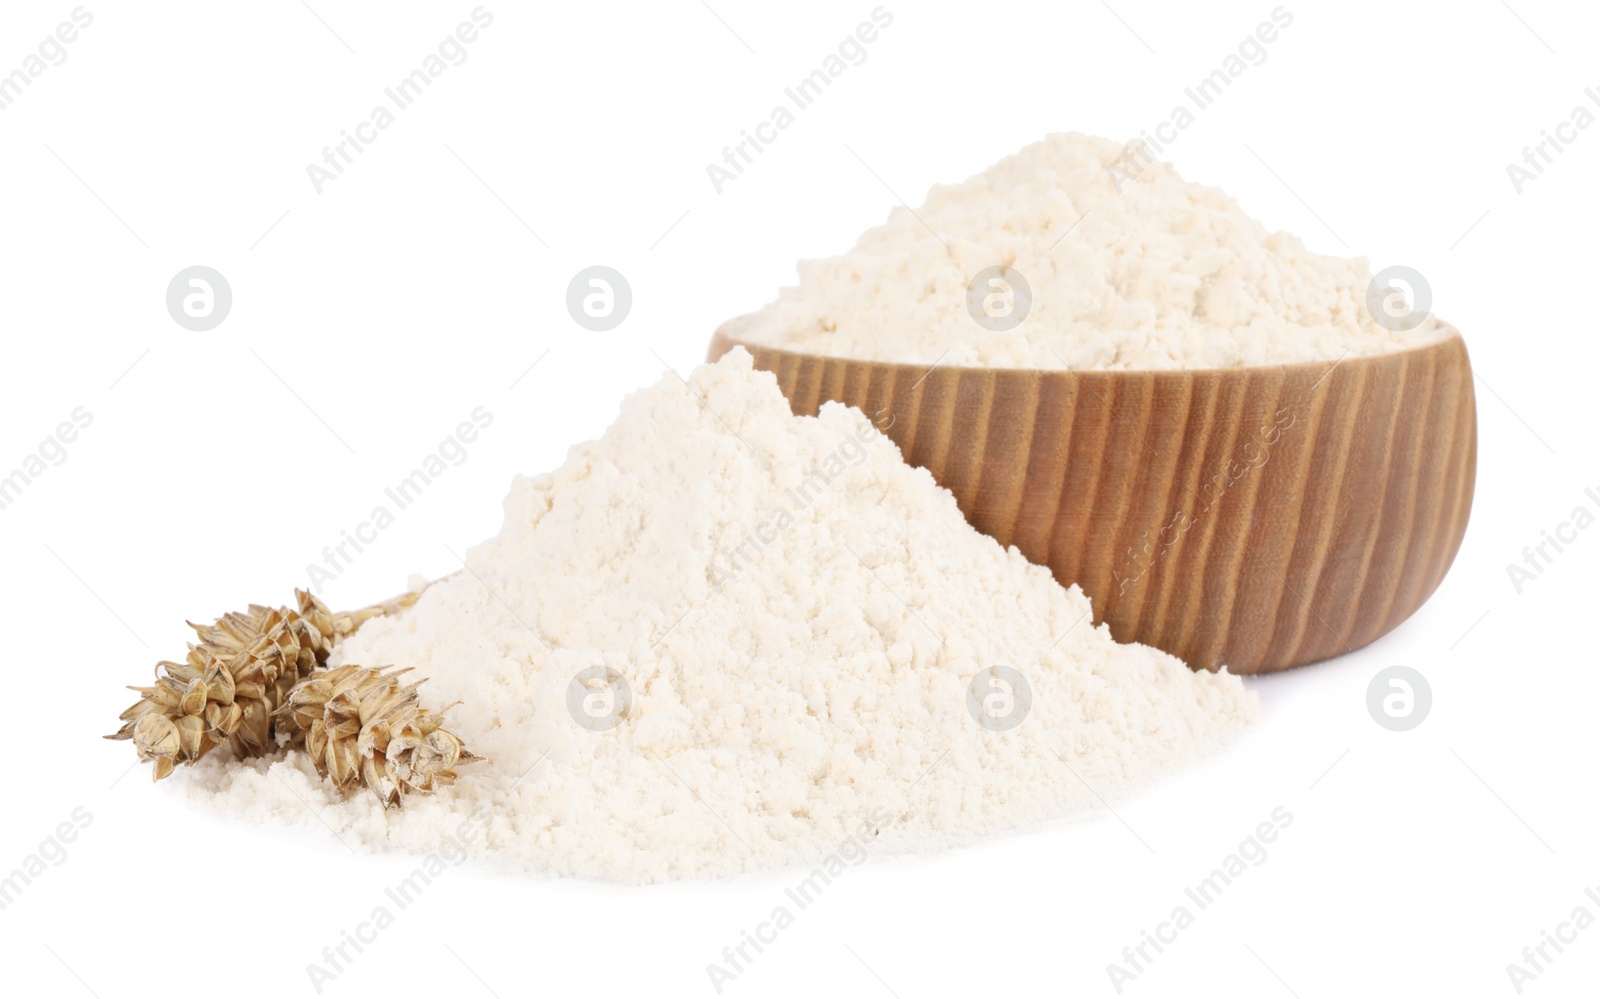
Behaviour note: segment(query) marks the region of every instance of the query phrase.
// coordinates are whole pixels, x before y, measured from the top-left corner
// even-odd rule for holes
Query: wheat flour
[[[1373,277],[1365,261],[1312,254],[1295,235],[1268,231],[1219,189],[1186,182],[1168,165],[1106,139],[1063,133],[1035,143],[960,184],[934,187],[920,208],[894,207],[886,224],[867,230],[845,256],[799,263],[799,286],[783,288],[775,302],[726,326],[736,340],[815,353],[923,365],[1095,369],[1218,368],[1328,360],[1400,350],[1434,341],[1451,330],[1428,314],[1380,324],[1367,300]],[[969,283],[990,266],[1020,272],[1032,299],[1012,329],[987,328],[975,321],[968,304]],[[1016,307],[1016,290],[997,310]]]
[[[467,570],[434,584],[401,616],[369,621],[335,654],[347,662],[415,667],[430,707],[454,701],[449,726],[489,762],[465,769],[455,787],[386,812],[367,794],[341,799],[300,754],[245,764],[211,755],[172,782],[242,818],[330,827],[356,847],[436,851],[475,813],[487,824],[467,848],[481,859],[523,871],[639,882],[731,874],[815,862],[869,821],[873,853],[918,851],[1067,816],[1170,772],[1223,743],[1259,714],[1256,700],[1232,674],[1196,673],[1155,648],[1117,644],[1090,620],[1088,599],[968,525],[950,494],[915,467],[859,412],[830,402],[816,418],[794,418],[774,379],[739,349],[682,381],[674,374],[626,399],[617,422],[598,440],[576,446],[560,470],[514,482],[500,535],[470,550]],[[571,681],[611,669],[627,683],[609,690],[612,706],[632,700],[610,731],[581,726]],[[975,676],[988,668],[978,693],[995,710],[972,713],[967,692]]]

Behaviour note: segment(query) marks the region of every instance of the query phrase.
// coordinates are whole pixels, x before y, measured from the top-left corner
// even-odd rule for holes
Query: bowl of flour
[[[711,359],[741,345],[778,380],[796,415],[810,415],[832,400],[875,414],[907,457],[952,491],[972,525],[1084,590],[1117,640],[1154,645],[1201,669],[1264,672],[1319,661],[1373,642],[1410,616],[1443,580],[1466,530],[1476,469],[1476,415],[1470,362],[1460,333],[1433,315],[1427,282],[1412,270],[1313,253],[1294,235],[1269,231],[1220,190],[1186,181],[1140,145],[1063,133],[1035,143],[960,184],[935,186],[919,209],[898,207],[843,255],[799,264],[799,281],[762,309],[724,324],[712,338]]]

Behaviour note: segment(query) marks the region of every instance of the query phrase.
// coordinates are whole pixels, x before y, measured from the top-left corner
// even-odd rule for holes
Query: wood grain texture
[[[1198,668],[1260,673],[1315,662],[1367,645],[1409,617],[1434,592],[1456,555],[1468,521],[1476,472],[1476,410],[1471,365],[1459,333],[1418,350],[1325,363],[1219,370],[1131,372],[934,368],[817,356],[740,342],[725,328],[715,334],[708,355],[714,360],[738,344],[751,352],[757,368],[774,372],[796,415],[813,415],[829,399],[856,406],[884,425],[909,462],[926,468],[953,494],[972,525],[1084,589],[1118,641],[1156,645]]]

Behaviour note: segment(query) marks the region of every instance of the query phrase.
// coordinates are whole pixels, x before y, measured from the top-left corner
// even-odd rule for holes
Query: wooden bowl
[[[707,355],[713,360],[740,344],[753,355],[755,367],[773,372],[796,414],[813,416],[827,399],[854,405],[882,424],[910,462],[928,469],[954,496],[972,525],[1084,589],[1117,641],[1154,645],[1199,668],[1254,674],[1315,662],[1367,645],[1403,622],[1432,594],[1453,561],[1468,522],[1476,467],[1475,390],[1466,348],[1457,332],[1434,344],[1394,354],[1273,367],[1147,372],[934,368],[805,354],[740,341],[735,320],[716,331]]]

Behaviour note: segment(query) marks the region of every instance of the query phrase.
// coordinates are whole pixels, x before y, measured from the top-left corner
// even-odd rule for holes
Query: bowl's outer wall
[[[829,399],[858,407],[884,427],[910,461],[949,488],[973,526],[1050,568],[1062,584],[1080,584],[1117,641],[1152,644],[1197,667],[1256,674],[1319,661],[1371,643],[1411,615],[1434,592],[1456,555],[1468,521],[1476,472],[1476,411],[1471,365],[1459,334],[1417,350],[1332,363],[1201,371],[1086,372],[920,367],[804,354],[744,343],[719,330],[708,353],[713,360],[737,344],[747,347],[757,368],[774,372],[796,415],[812,415]]]

